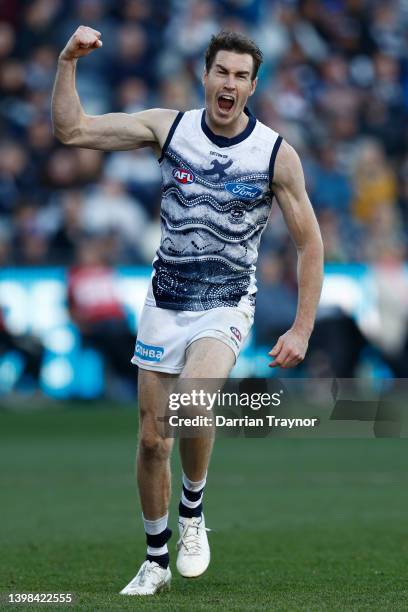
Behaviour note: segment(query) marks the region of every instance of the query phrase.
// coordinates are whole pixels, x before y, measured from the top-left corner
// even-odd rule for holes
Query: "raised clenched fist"
[[[89,54],[96,49],[102,46],[102,42],[100,38],[102,34],[98,31],[86,26],[80,26],[71,37],[60,55],[60,59],[71,60],[76,59]]]

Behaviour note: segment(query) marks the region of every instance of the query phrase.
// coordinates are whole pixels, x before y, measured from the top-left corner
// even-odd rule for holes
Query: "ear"
[[[258,77],[256,77],[252,82],[251,86],[251,90],[250,91],[249,96],[252,96],[255,91],[258,81]]]
[[[206,70],[207,69],[204,69],[202,77],[202,83],[205,88],[207,82],[208,74]]]

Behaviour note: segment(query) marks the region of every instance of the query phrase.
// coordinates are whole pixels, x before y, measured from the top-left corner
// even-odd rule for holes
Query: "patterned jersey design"
[[[230,147],[218,147],[203,134],[200,122],[202,111],[191,111],[184,115],[176,129],[162,161],[163,190],[161,212],[162,238],[153,266],[152,290],[157,306],[177,310],[204,310],[225,306],[237,306],[243,295],[252,295],[256,292],[255,271],[260,236],[268,220],[272,199],[269,182],[269,162],[276,134],[258,122],[251,135],[242,142]],[[256,135],[258,124],[270,132],[268,141]]]

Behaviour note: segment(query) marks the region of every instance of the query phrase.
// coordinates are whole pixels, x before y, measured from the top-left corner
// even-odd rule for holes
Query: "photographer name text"
[[[229,418],[222,415],[210,416],[199,415],[192,417],[183,417],[176,415],[171,415],[168,419],[169,425],[173,427],[259,427],[269,427],[293,429],[294,428],[317,427],[319,423],[319,418],[287,418],[277,417],[273,415],[266,415],[262,417],[250,417],[246,416]]]

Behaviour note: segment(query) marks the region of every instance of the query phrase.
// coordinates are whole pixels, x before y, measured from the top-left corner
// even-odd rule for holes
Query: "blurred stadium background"
[[[74,592],[77,610],[134,610],[135,603],[115,595],[132,576],[143,556],[144,542],[133,472],[137,419],[136,407],[135,370],[128,362],[159,233],[160,174],[156,160],[146,151],[108,154],[64,147],[53,138],[50,122],[50,98],[59,50],[80,23],[102,31],[104,47],[78,63],[78,88],[87,113],[133,112],[156,105],[184,110],[202,105],[202,55],[211,34],[223,28],[243,30],[257,41],[266,55],[251,110],[297,148],[303,161],[308,190],[320,222],[326,248],[326,276],[321,305],[307,360],[291,376],[391,376],[408,378],[407,320],[408,306],[407,241],[408,224],[408,0],[167,0],[15,0],[0,3],[0,403],[0,480],[2,516],[0,574],[0,608],[7,592]],[[214,556],[209,571],[200,581],[186,582],[176,575],[173,591],[159,600],[162,610],[406,610],[408,554],[406,532],[407,483],[406,440],[290,440],[271,437],[264,439],[219,439],[216,444],[205,503]],[[292,321],[296,302],[295,252],[276,206],[261,246],[256,326],[234,375],[268,376],[266,352]],[[179,464],[174,452],[174,493],[171,510],[171,527],[176,529]],[[141,610],[157,602],[136,602]]]
[[[80,23],[102,31],[104,47],[78,63],[78,89],[86,112],[96,114],[114,111],[134,112],[149,107],[169,107],[183,110],[204,104],[201,82],[204,50],[212,33],[230,28],[250,34],[263,50],[265,60],[251,108],[258,118],[281,133],[300,153],[305,171],[307,187],[321,225],[326,251],[326,279],[315,333],[304,365],[291,376],[408,376],[407,319],[408,307],[407,243],[408,221],[408,36],[408,1],[377,2],[373,0],[172,0],[165,2],[94,0],[18,0],[0,4],[0,351],[0,394],[41,392],[56,398],[134,397],[135,370],[127,365],[159,235],[160,174],[156,160],[147,150],[109,153],[64,147],[53,138],[50,122],[50,97],[59,51]],[[257,313],[255,328],[234,375],[268,376],[266,352],[293,319],[296,302],[295,253],[276,205],[263,238],[259,263]]]

